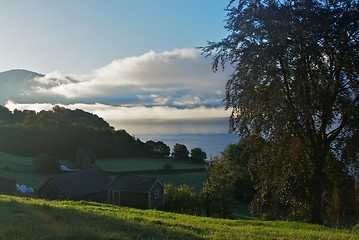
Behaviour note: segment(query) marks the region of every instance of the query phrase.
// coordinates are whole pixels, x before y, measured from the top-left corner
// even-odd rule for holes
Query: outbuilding
[[[109,186],[108,194],[109,194],[110,203],[115,205],[131,207],[142,209],[150,209],[157,208],[164,205],[164,185],[159,179],[152,177],[131,176],[119,176],[114,179]]]
[[[108,188],[110,180],[103,171],[99,170],[90,170],[86,171],[82,171],[63,174],[51,176],[38,191],[39,197],[51,200],[83,200],[101,202],[108,202]]]

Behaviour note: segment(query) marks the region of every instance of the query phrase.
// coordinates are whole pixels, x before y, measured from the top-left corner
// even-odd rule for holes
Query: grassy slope
[[[0,152],[0,176],[1,176],[16,180],[19,185],[24,184],[36,188],[40,186],[45,182],[48,177],[48,175],[37,174],[33,172],[33,167],[32,158],[17,156]]]
[[[322,226],[291,222],[267,221],[249,221],[216,219],[169,213],[153,210],[141,210],[117,207],[94,203],[62,201],[49,201],[0,195],[0,239],[129,239],[358,239],[359,234],[348,230],[333,229]]]

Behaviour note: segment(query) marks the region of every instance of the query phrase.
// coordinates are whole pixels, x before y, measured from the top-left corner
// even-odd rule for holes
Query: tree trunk
[[[322,224],[321,212],[322,206],[322,192],[323,191],[319,190],[319,185],[315,190],[313,198],[312,208],[311,213],[310,222],[313,223],[318,224]]]
[[[322,215],[321,217],[322,209],[322,203],[324,187],[324,168],[325,154],[320,153],[320,154],[315,155],[318,157],[315,157],[314,162],[315,167],[313,173],[313,183],[312,181],[313,196],[311,210],[310,222],[313,223],[318,224],[322,224]]]

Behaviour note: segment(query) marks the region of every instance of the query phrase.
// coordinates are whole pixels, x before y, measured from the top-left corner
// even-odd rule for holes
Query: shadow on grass
[[[143,219],[135,218],[128,221],[110,216],[105,216],[89,209],[85,211],[68,208],[59,208],[44,204],[26,204],[12,200],[9,202],[0,202],[0,239],[97,239],[192,239],[201,239],[195,229],[191,229],[181,228],[181,226],[173,227],[166,226],[166,222],[159,221],[153,222]]]

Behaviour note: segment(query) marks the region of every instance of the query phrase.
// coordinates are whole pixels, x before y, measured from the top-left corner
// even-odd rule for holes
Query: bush
[[[359,233],[359,223],[355,225],[354,225],[352,229],[354,231],[352,232],[356,232]]]
[[[166,184],[164,191],[165,203],[164,210],[167,211],[186,214],[197,215],[201,215],[200,201],[199,197],[195,194],[192,188],[185,184],[176,187],[171,184]]]
[[[41,173],[47,174],[52,173],[58,173],[60,170],[60,162],[55,157],[45,154],[41,154],[39,155],[33,159],[34,168],[36,172]]]

